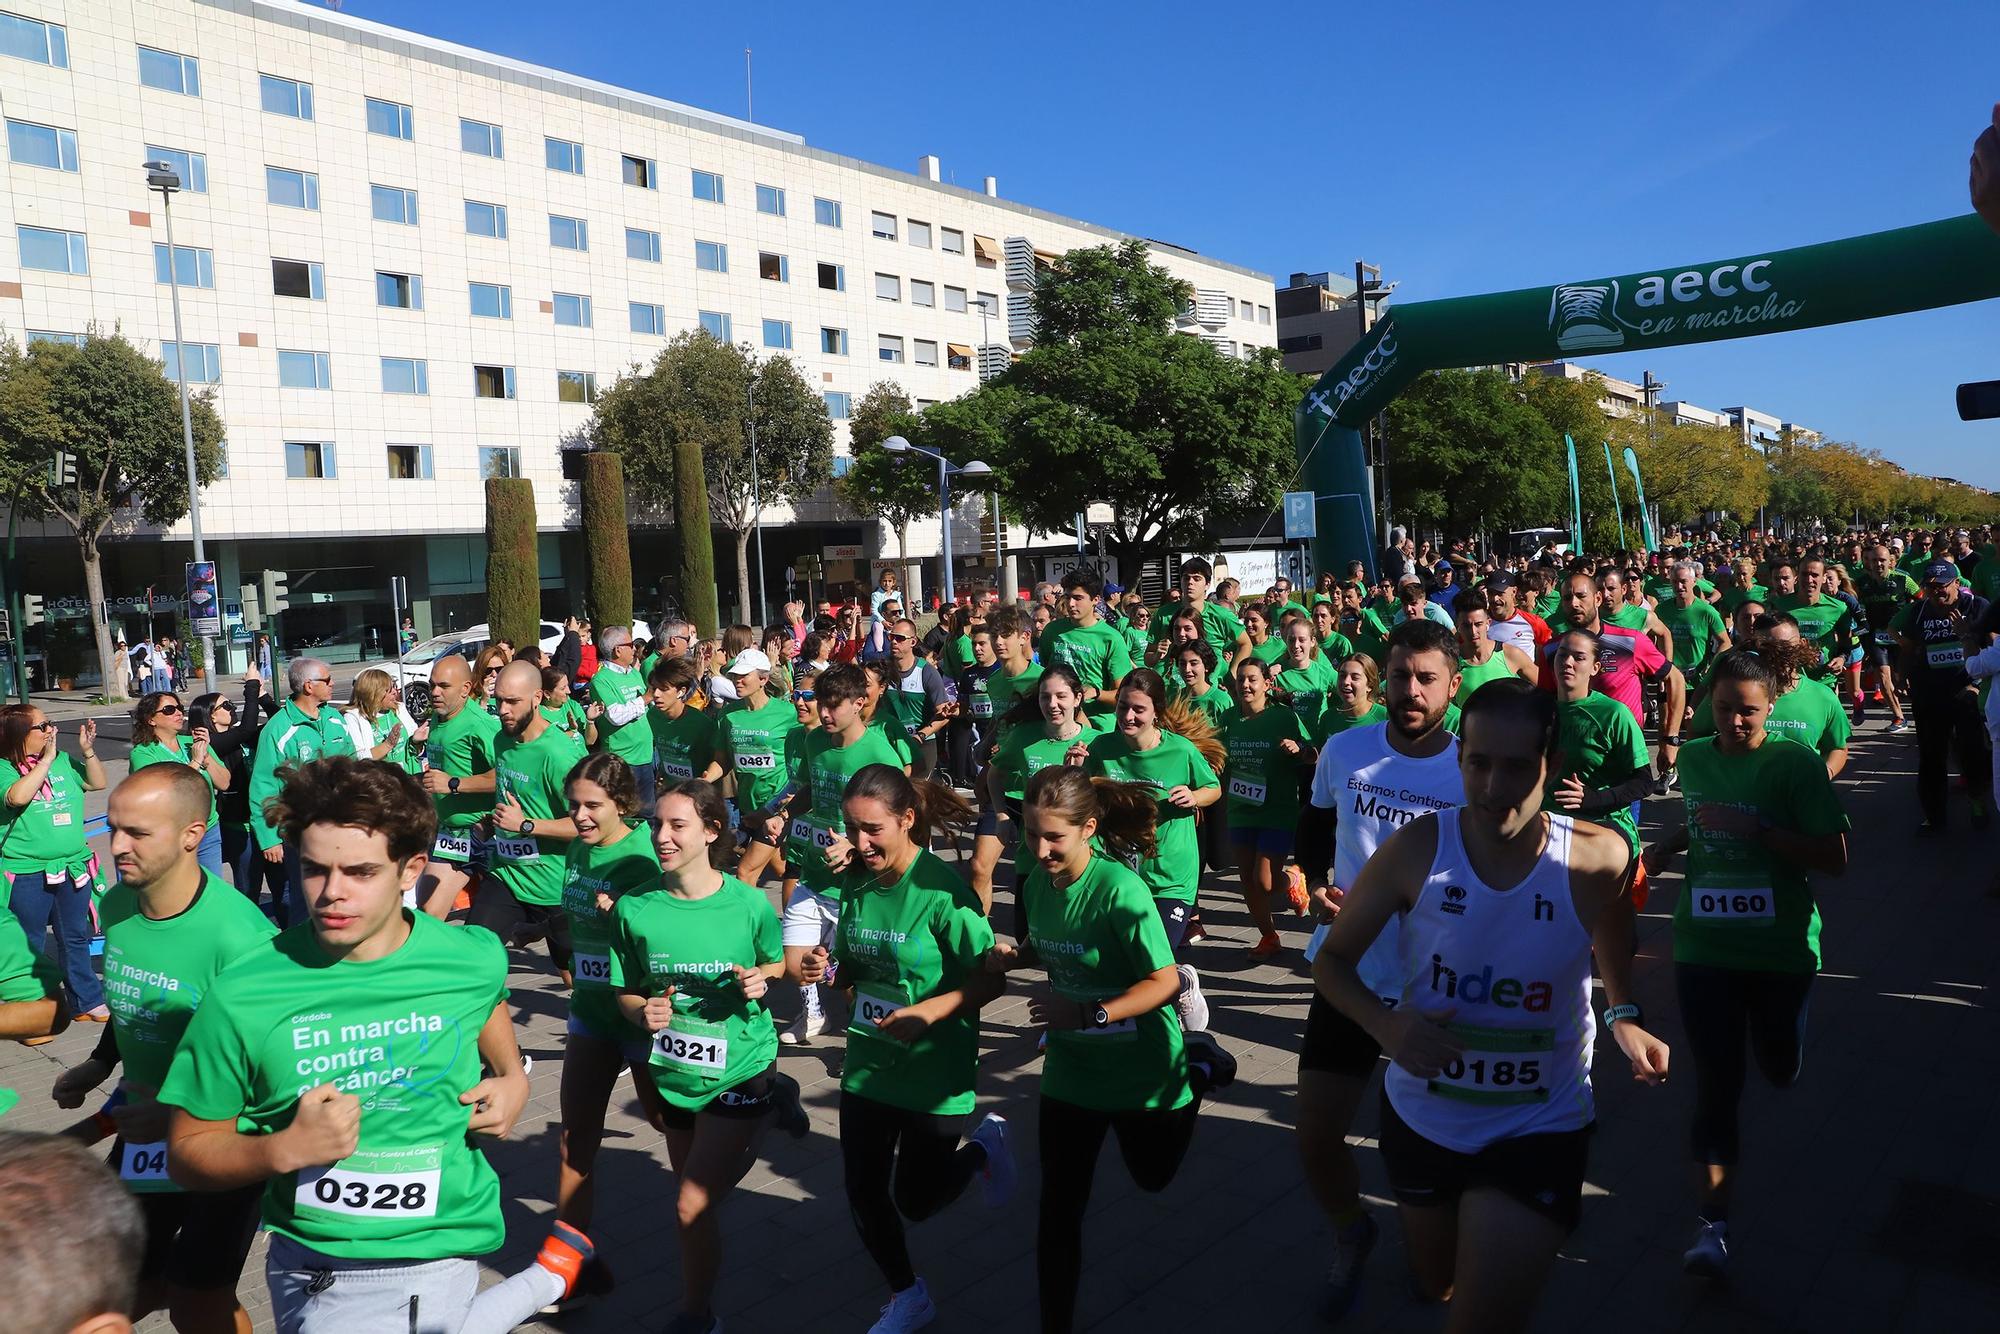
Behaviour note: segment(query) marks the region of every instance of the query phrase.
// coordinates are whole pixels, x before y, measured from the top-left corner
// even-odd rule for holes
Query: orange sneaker
[[[594,1255],[594,1246],[581,1231],[559,1220],[553,1225],[552,1230],[535,1259],[535,1264],[555,1274],[563,1280],[565,1299],[576,1292],[582,1272]]]
[[[1311,903],[1302,869],[1296,865],[1286,866],[1284,892],[1293,912],[1298,915],[1306,915],[1310,912]]]
[[[1262,961],[1270,959],[1282,950],[1283,946],[1281,939],[1276,932],[1264,933],[1257,943],[1248,951],[1248,957],[1256,961]]]

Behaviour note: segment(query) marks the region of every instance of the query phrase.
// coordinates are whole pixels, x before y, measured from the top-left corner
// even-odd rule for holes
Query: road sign
[[[1317,536],[1315,494],[1310,491],[1284,492],[1283,507],[1285,527],[1285,541],[1315,540]]]

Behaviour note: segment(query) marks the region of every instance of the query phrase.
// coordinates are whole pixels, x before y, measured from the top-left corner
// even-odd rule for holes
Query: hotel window
[[[902,363],[904,359],[904,341],[901,336],[885,335],[878,335],[878,360],[890,363]]]
[[[814,203],[815,224],[838,229],[842,227],[842,208],[839,201],[816,196]]]
[[[895,215],[879,212],[871,212],[871,234],[878,239],[896,240],[897,236],[897,220]]]
[[[629,307],[630,331],[638,334],[659,335],[664,333],[665,318],[663,305],[658,303],[630,302]]]
[[[41,167],[72,173],[78,172],[76,135],[73,131],[29,122],[8,119],[6,125],[10,160],[18,164]]]
[[[183,287],[200,288],[214,288],[213,251],[208,249],[176,245],[173,250],[172,281]],[[156,283],[163,285],[170,283],[168,248],[164,243],[154,243]]]
[[[568,403],[593,404],[598,399],[594,372],[567,370],[557,370],[558,401]]]
[[[698,325],[706,333],[718,341],[727,344],[732,342],[732,322],[729,314],[721,312],[701,311],[698,315]]]
[[[316,211],[319,207],[319,182],[317,174],[267,165],[267,199],[271,205]]]
[[[330,388],[330,354],[323,352],[280,349],[277,354],[280,387],[313,390],[326,390]]]
[[[556,248],[583,251],[588,251],[588,232],[586,219],[550,214],[549,221],[550,244]]]
[[[407,105],[387,100],[368,97],[364,99],[368,133],[409,141],[413,139],[413,126],[412,109]]]
[[[464,205],[466,230],[468,234],[499,239],[507,239],[507,206],[474,200],[465,200]]]
[[[461,148],[464,152],[497,159],[504,158],[504,141],[502,128],[493,124],[461,117]]]
[[[473,369],[474,373],[475,397],[482,399],[511,400],[516,397],[516,377],[514,368],[507,366],[474,364]]]
[[[627,258],[654,263],[661,263],[661,241],[659,232],[629,227],[625,230]]]
[[[68,68],[66,30],[63,26],[13,14],[0,13],[0,54],[60,68]]]
[[[313,300],[324,300],[324,271],[321,263],[274,258],[271,263],[274,296]]]
[[[431,445],[390,444],[386,446],[387,474],[390,480],[433,480]]]
[[[586,295],[555,292],[552,296],[554,322],[559,326],[589,328],[593,323],[591,298]]]
[[[793,346],[793,326],[791,321],[764,319],[762,323],[763,345],[767,348],[782,350],[790,350]]]
[[[86,238],[83,233],[33,227],[22,225],[17,228],[20,267],[26,269],[84,275],[89,273]]]
[[[718,174],[694,168],[692,172],[692,193],[694,198],[719,204],[725,203],[724,179]]]
[[[336,476],[333,444],[328,442],[286,442],[286,477],[293,479],[330,479]]]
[[[381,357],[382,391],[387,394],[428,395],[428,381],[427,360],[397,357]]]
[[[756,188],[756,208],[759,213],[781,217],[786,216],[786,192],[780,187],[758,184]]]
[[[195,58],[141,45],[138,49],[140,82],[147,87],[198,98],[200,94],[199,61]]]
[[[581,144],[552,137],[545,137],[545,153],[546,165],[550,170],[577,175],[583,175],[583,149]]]
[[[265,112],[307,121],[314,120],[313,95],[312,85],[279,76],[260,74],[260,98],[262,108]]]
[[[179,178],[184,191],[191,193],[208,193],[208,180],[205,154],[153,145],[146,145],[147,160],[165,161]]]
[[[620,159],[624,184],[650,190],[657,189],[657,169],[655,161],[625,153]]]
[[[511,286],[473,282],[469,285],[471,313],[474,317],[505,320],[511,320]]]
[[[415,190],[398,187],[371,184],[371,203],[374,220],[413,226],[418,224],[417,195]]]

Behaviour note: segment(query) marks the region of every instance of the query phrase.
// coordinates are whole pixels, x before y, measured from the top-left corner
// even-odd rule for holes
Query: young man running
[[[1564,585],[1564,628],[1582,628],[1600,637],[1600,669],[1594,687],[1624,705],[1643,726],[1644,708],[1641,680],[1665,679],[1660,745],[1661,774],[1653,789],[1657,793],[1671,788],[1681,738],[1680,725],[1686,707],[1684,679],[1645,630],[1643,617],[1626,617],[1635,624],[1621,626],[1610,620],[1604,609],[1617,605],[1612,599],[1623,589],[1623,577],[1610,570],[1602,586],[1586,572],[1570,574]],[[1543,683],[1553,692],[1555,679],[1544,663]],[[1641,607],[1645,619],[1653,614]]]
[[[1453,1329],[1524,1329],[1564,1239],[1580,1220],[1588,1142],[1595,1116],[1591,1084],[1593,953],[1603,977],[1607,1027],[1638,1081],[1655,1086],[1667,1077],[1668,1048],[1645,1030],[1631,997],[1630,966],[1636,939],[1628,892],[1633,861],[1627,841],[1611,831],[1543,811],[1543,797],[1557,734],[1555,701],[1526,685],[1502,680],[1480,691],[1465,707],[1459,753],[1467,804],[1417,819],[1385,841],[1353,886],[1314,966],[1315,991],[1389,1053],[1379,1133],[1418,1285],[1429,1299],[1450,1298]],[[1385,1008],[1379,982],[1365,981],[1358,966],[1394,923],[1402,940],[1390,984],[1406,1003]]]
[[[1905,716],[1896,680],[1897,634],[1890,626],[1898,612],[1921,597],[1915,581],[1892,564],[1890,549],[1880,542],[1870,545],[1865,554],[1866,569],[1856,581],[1856,589],[1864,610],[1866,655],[1877,676],[1878,698],[1889,706],[1892,722],[1888,732],[1901,735],[1913,730]],[[1861,723],[1865,710],[1858,691],[1853,715],[1855,723]]]
[[[1219,659],[1231,666],[1249,653],[1249,642],[1240,620],[1234,612],[1210,599],[1208,595],[1214,568],[1202,557],[1193,557],[1182,563],[1179,576],[1185,599],[1178,603],[1166,603],[1155,612],[1150,629],[1151,639],[1156,642],[1169,638],[1175,617],[1184,613],[1196,617],[1203,637],[1215,648]]]
[[[492,813],[495,784],[493,757],[501,725],[497,716],[480,707],[469,707],[473,686],[470,665],[460,653],[441,656],[430,671],[434,715],[414,737],[425,744],[425,768],[418,777],[434,805],[439,828],[419,892],[422,909],[441,921],[450,915],[459,893],[469,887],[472,871],[485,867],[490,845],[483,826]]]
[[[1076,671],[1086,691],[1084,713],[1094,717],[1109,717],[1115,706],[1118,684],[1133,667],[1123,635],[1101,618],[1096,607],[1104,585],[1095,574],[1074,569],[1063,578],[1062,616],[1050,625],[1041,639],[1044,663],[1061,661]]]
[[[1700,595],[1698,568],[1692,560],[1681,560],[1672,565],[1670,595],[1660,599],[1654,611],[1670,632],[1675,667],[1680,671],[1697,703],[1704,686],[1708,669],[1715,658],[1730,648],[1730,636],[1717,609]],[[1669,730],[1680,731],[1677,725]]]
[[[296,849],[284,846],[263,814],[266,802],[280,789],[279,769],[332,755],[353,754],[353,744],[338,711],[331,706],[333,694],[331,666],[318,658],[300,657],[288,663],[287,675],[290,694],[286,703],[263,726],[252,761],[249,789],[251,829],[265,862],[284,865],[286,893],[279,919],[289,925],[303,919],[302,891]]]
[[[217,1193],[183,1191],[168,1178],[166,1137],[170,1110],[155,1099],[190,1022],[226,965],[264,946],[276,931],[261,911],[197,861],[211,801],[206,781],[185,765],[155,765],[133,773],[110,797],[111,852],[120,878],[103,899],[105,991],[114,1021],[92,1057],[61,1075],[53,1090],[58,1106],[74,1108],[123,1061],[122,1102],[109,1110],[120,1131],[110,1163],[141,1206],[147,1233],[136,1314],[166,1309],[178,1334],[230,1334],[250,1327],[235,1290],[257,1229],[260,1188],[256,1183]]]
[[[1803,561],[1801,586],[1799,592],[1777,596],[1770,602],[1770,609],[1789,612],[1798,623],[1803,639],[1818,650],[1818,660],[1809,673],[1814,680],[1829,680],[1843,669],[1855,632],[1854,618],[1847,604],[1831,594],[1835,585],[1823,559],[1815,556]]]
[[[384,763],[339,757],[307,764],[287,776],[270,809],[284,842],[301,850],[308,918],[237,961],[217,978],[176,1052],[158,1101],[175,1108],[167,1158],[172,1181],[191,1191],[228,1191],[264,1182],[263,1222],[272,1237],[266,1269],[279,1334],[336,1334],[375,1329],[497,1334],[566,1294],[593,1248],[582,1234],[559,1223],[530,1268],[480,1292],[477,1257],[499,1248],[505,1237],[498,1179],[473,1137],[505,1137],[528,1099],[529,1089],[506,1006],[506,949],[485,930],[455,930],[403,907],[435,838],[435,816],[413,777]]]
[[[1492,622],[1489,601],[1483,589],[1475,588],[1463,592],[1458,599],[1456,616],[1461,682],[1453,701],[1462,709],[1469,696],[1488,681],[1512,677],[1534,684],[1537,679],[1537,661],[1510,644],[1503,644],[1490,637]]]
[[[1947,826],[1948,762],[1954,755],[1968,787],[1974,827],[1983,827],[1990,819],[1992,770],[1976,688],[1965,671],[1966,637],[1984,619],[1989,604],[1962,588],[1955,563],[1940,559],[1924,567],[1923,600],[1903,608],[1890,622],[1904,652],[1916,720],[1918,751],[1917,791],[1924,818],[1919,833],[1939,833]]]
[[[1006,730],[1005,718],[1020,700],[1034,696],[1043,670],[1033,659],[1027,618],[1017,608],[1001,607],[990,613],[986,623],[998,664],[986,679],[986,696],[992,720],[981,728],[982,740],[979,757],[981,768],[988,764]],[[1004,848],[1000,825],[1004,812],[997,810],[982,811],[976,832],[970,882],[983,903],[991,906],[995,872]]]
[[[1398,625],[1387,640],[1386,722],[1350,728],[1328,739],[1315,766],[1310,804],[1301,811],[1297,857],[1322,920],[1306,949],[1307,961],[1315,959],[1344,898],[1387,833],[1422,814],[1463,805],[1466,796],[1457,758],[1457,739],[1444,726],[1445,712],[1459,686],[1458,646],[1450,632],[1426,619]],[[1377,1227],[1360,1202],[1358,1170],[1345,1140],[1382,1050],[1369,1033],[1315,992],[1309,1008],[1299,1061],[1298,1145],[1307,1181],[1334,1226],[1334,1249],[1321,1313],[1338,1320],[1358,1297],[1363,1262],[1377,1240]],[[1392,920],[1360,963],[1361,977],[1385,1007],[1397,1004],[1402,992],[1396,926]]]

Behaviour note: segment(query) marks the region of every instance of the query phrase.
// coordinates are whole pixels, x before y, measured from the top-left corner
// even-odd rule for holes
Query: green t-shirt
[[[1672,636],[1674,663],[1683,673],[1691,685],[1699,685],[1705,677],[1707,669],[1726,630],[1721,616],[1713,606],[1698,597],[1686,607],[1682,607],[1674,597],[1667,597],[1654,609]]]
[[[1061,661],[1076,671],[1087,695],[1086,710],[1095,714],[1109,714],[1113,706],[1088,698],[1091,691],[1115,688],[1132,669],[1133,663],[1123,634],[1101,619],[1086,627],[1068,618],[1060,618],[1050,624],[1041,639],[1040,650],[1044,664]]]
[[[1558,747],[1563,766],[1546,785],[1544,810],[1568,814],[1552,797],[1563,778],[1576,777],[1587,794],[1612,788],[1651,766],[1643,733],[1629,708],[1611,697],[1595,691],[1578,700],[1557,701]],[[1587,818],[1622,833],[1635,856],[1640,850],[1640,841],[1629,803]]]
[[[655,996],[675,987],[673,1025],[652,1035],[648,1070],[662,1098],[676,1107],[699,1110],[727,1089],[768,1069],[776,1060],[777,1036],[763,1001],[746,999],[734,971],[737,966],[756,967],[783,959],[779,919],[763,893],[726,874],[717,892],[700,899],[682,899],[664,888],[623,896],[616,904],[612,922],[611,985],[617,992]]]
[[[840,962],[839,981],[855,990],[842,1083],[843,1091],[910,1111],[939,1115],[960,1115],[973,1109],[978,1055],[978,1014],[969,1007],[930,1028],[907,1044],[882,1034],[874,1021],[895,1010],[960,988],[995,941],[978,899],[964,879],[930,851],[923,850],[894,885],[886,887],[864,869],[842,875],[839,885],[840,913],[833,952]]]
[[[1496,644],[1484,663],[1475,663],[1461,658],[1459,665],[1461,684],[1453,699],[1454,704],[1462,708],[1478,688],[1490,681],[1512,676],[1514,672],[1500,646]]]
[[[1537,599],[1533,609],[1536,616],[1546,622],[1553,624],[1553,618],[1561,606],[1563,597],[1561,589],[1553,589]]]
[[[1386,721],[1388,716],[1385,702],[1378,702],[1358,715],[1350,714],[1337,698],[1334,702],[1322,715],[1322,725],[1326,731],[1324,739],[1351,729]]]
[[[252,831],[260,850],[276,846],[281,840],[264,816],[266,801],[279,793],[282,785],[278,772],[287,765],[302,765],[321,758],[354,754],[353,743],[339,711],[329,705],[310,717],[295,700],[289,700],[262,726],[252,764],[248,795]]]
[[[412,756],[407,728],[396,744],[381,758],[386,762],[413,774],[421,769]],[[401,722],[397,710],[390,709],[376,715],[370,722],[373,745],[381,745]]]
[[[15,808],[0,801],[0,869],[9,875],[25,873],[69,873],[80,870],[90,858],[84,831],[84,776],[67,752],[59,750],[49,768],[45,783],[23,807]]]
[[[1057,995],[1076,1002],[1100,1003],[1123,993],[1175,960],[1147,885],[1132,871],[1107,855],[1093,855],[1078,880],[1058,890],[1039,863],[1028,873],[1021,890],[1026,906],[1028,937]],[[1172,1004],[1100,1029],[1050,1030],[1042,1079],[1043,1096],[1103,1112],[1178,1108],[1192,1100],[1181,1028]]]
[[[831,894],[838,886],[834,871],[826,864],[825,851],[836,835],[845,837],[844,791],[855,773],[873,763],[902,768],[906,762],[880,730],[866,728],[852,745],[840,746],[838,735],[818,728],[808,735],[785,850],[786,862],[797,870],[800,882],[817,892]]]
[[[1002,777],[1004,796],[1018,802],[1024,797],[1025,783],[1042,769],[1064,765],[1069,747],[1079,744],[1087,746],[1105,733],[1083,718],[1082,726],[1076,735],[1066,738],[1050,737],[1046,723],[1031,723],[1011,728],[996,748],[991,764]]]
[[[598,907],[597,896],[604,892],[614,898],[658,888],[663,872],[646,826],[642,823],[608,846],[598,847],[577,840],[568,845],[561,902],[571,930],[573,986],[570,1005],[570,1016],[593,1035],[606,1041],[625,1042],[641,1036],[622,1018],[611,983],[612,912]]]
[[[1269,664],[1274,664],[1285,655],[1288,645],[1274,634],[1269,634],[1262,643],[1253,643],[1250,657]]]
[[[501,728],[498,718],[470,702],[449,718],[437,713],[432,719],[425,748],[425,766],[462,779],[490,772],[494,766],[494,755]],[[432,855],[456,864],[470,860],[469,837],[461,832],[454,837],[450,831],[467,831],[492,812],[494,792],[452,794],[438,793],[432,796],[441,835]]]
[[[1175,733],[1162,730],[1158,745],[1147,751],[1135,750],[1122,733],[1112,732],[1090,742],[1086,772],[1120,781],[1139,783],[1155,796],[1157,810],[1156,853],[1136,867],[1141,878],[1156,898],[1194,903],[1200,866],[1194,810],[1173,805],[1166,797],[1173,788],[1183,785],[1196,789],[1219,787],[1219,779],[1192,743]]]
[[[273,1176],[263,1195],[264,1226],[320,1252],[348,1261],[422,1261],[484,1255],[506,1239],[497,1175],[466,1132],[470,1111],[458,1098],[482,1079],[478,1034],[507,995],[505,946],[485,928],[451,926],[405,909],[411,935],[394,953],[372,961],[334,960],[323,952],[309,923],[294,927],[235,961],[216,978],[173,1057],[159,1100],[206,1121],[235,1121],[243,1133],[272,1133],[291,1125],[300,1095],[327,1082],[362,1101],[358,1148],[335,1165]]]
[[[1720,611],[1726,615],[1731,615],[1745,602],[1754,601],[1769,607],[1769,591],[1765,585],[1753,583],[1748,589],[1733,585],[1724,589],[1721,594]]]
[[[874,717],[867,722],[866,729],[881,739],[897,756],[897,764],[906,769],[913,764],[916,752],[910,733],[896,714],[891,709],[878,709]]]
[[[1043,668],[1032,661],[1027,668],[1017,676],[1010,676],[1004,668],[997,668],[987,679],[987,693],[992,703],[993,716],[1002,717],[1021,699],[1031,697],[1038,687]]]
[[[1221,735],[1229,756],[1223,780],[1230,828],[1295,828],[1299,815],[1299,774],[1305,761],[1303,755],[1286,751],[1282,743],[1292,741],[1303,751],[1309,751],[1313,740],[1297,714],[1281,705],[1269,702],[1256,716],[1239,711],[1232,715]]]
[[[1324,657],[1312,657],[1304,668],[1285,667],[1277,673],[1275,688],[1288,694],[1288,705],[1311,736],[1317,741],[1325,736],[1323,717],[1338,686],[1338,669]]]
[[[1244,634],[1242,623],[1235,613],[1213,600],[1203,602],[1200,615],[1203,638],[1214,648],[1222,664],[1226,665],[1233,659],[1239,638]],[[1189,607],[1184,603],[1161,607],[1154,615],[1150,628],[1152,642],[1170,638],[1173,619]]]
[[[1820,682],[1803,678],[1790,690],[1779,696],[1766,720],[1766,729],[1771,735],[1796,741],[1814,750],[1824,759],[1835,751],[1847,748],[1851,737],[1851,725],[1845,708],[1832,688]],[[1716,732],[1710,700],[1704,699],[1695,711],[1690,723],[1689,736],[1713,736]]]
[[[1823,676],[1843,665],[1847,646],[1855,630],[1853,612],[1843,600],[1822,594],[1817,602],[1807,604],[1802,594],[1778,597],[1771,605],[1772,609],[1787,611],[1798,622],[1802,638],[1818,650],[1819,657],[1810,674],[1816,678]]]
[[[1187,696],[1184,683],[1180,695],[1190,706],[1203,714],[1219,733],[1236,709],[1236,702],[1227,690],[1218,685],[1211,684],[1210,689],[1200,696]]]
[[[1895,636],[1888,626],[1902,608],[1919,600],[1920,591],[1916,582],[1907,575],[1892,569],[1880,581],[1865,572],[1856,580],[1856,589],[1873,643],[1884,646],[1895,646]],[[1995,562],[1995,570],[2000,573],[2000,562]]]
[[[609,712],[614,707],[644,701],[647,694],[646,680],[635,667],[622,669],[608,662],[600,662],[597,672],[589,679],[592,700],[604,706],[604,711],[597,720],[600,748],[618,756],[631,765],[641,766],[653,761],[657,723],[650,722],[659,712],[647,704],[636,717],[622,723],[614,722]]]
[[[648,758],[657,757],[657,776],[663,786],[698,777],[715,758],[717,722],[710,715],[691,706],[684,706],[678,718],[670,718],[662,709],[649,707],[646,715],[652,747],[648,752]],[[740,709],[724,715],[727,719],[741,713]]]
[[[785,701],[772,698],[760,709],[742,708],[724,716],[719,725],[714,757],[735,774],[739,802],[746,810],[766,809],[785,787],[788,777],[784,758],[788,737],[800,728],[795,707]]]
[[[1356,646],[1342,633],[1336,628],[1320,641],[1321,654],[1328,661],[1336,666],[1356,652]]]
[[[544,703],[538,710],[542,717],[555,727],[565,732],[580,743],[584,742],[588,731],[588,717],[572,698],[560,706]]]
[[[1808,747],[1768,734],[1763,745],[1740,755],[1723,755],[1714,739],[1694,740],[1681,749],[1678,762],[1679,779],[1691,831],[1687,879],[1674,912],[1674,957],[1677,962],[1753,971],[1812,973],[1820,967],[1820,915],[1803,870],[1756,841],[1703,831],[1693,818],[1702,804],[1719,803],[1805,835],[1831,835],[1850,826],[1820,758]]]
[[[533,741],[523,742],[503,733],[495,742],[496,804],[508,798],[519,804],[526,819],[539,822],[565,817],[568,809],[564,791],[564,780],[585,752],[566,732],[547,726]],[[492,875],[521,902],[553,907],[560,903],[569,841],[494,829]]]
[[[191,766],[190,745],[184,736],[174,736],[169,743],[149,742],[136,744],[131,749],[128,762],[128,774],[159,763],[177,763]],[[212,777],[204,766],[196,771],[210,788],[208,828],[217,828],[219,823]]]

